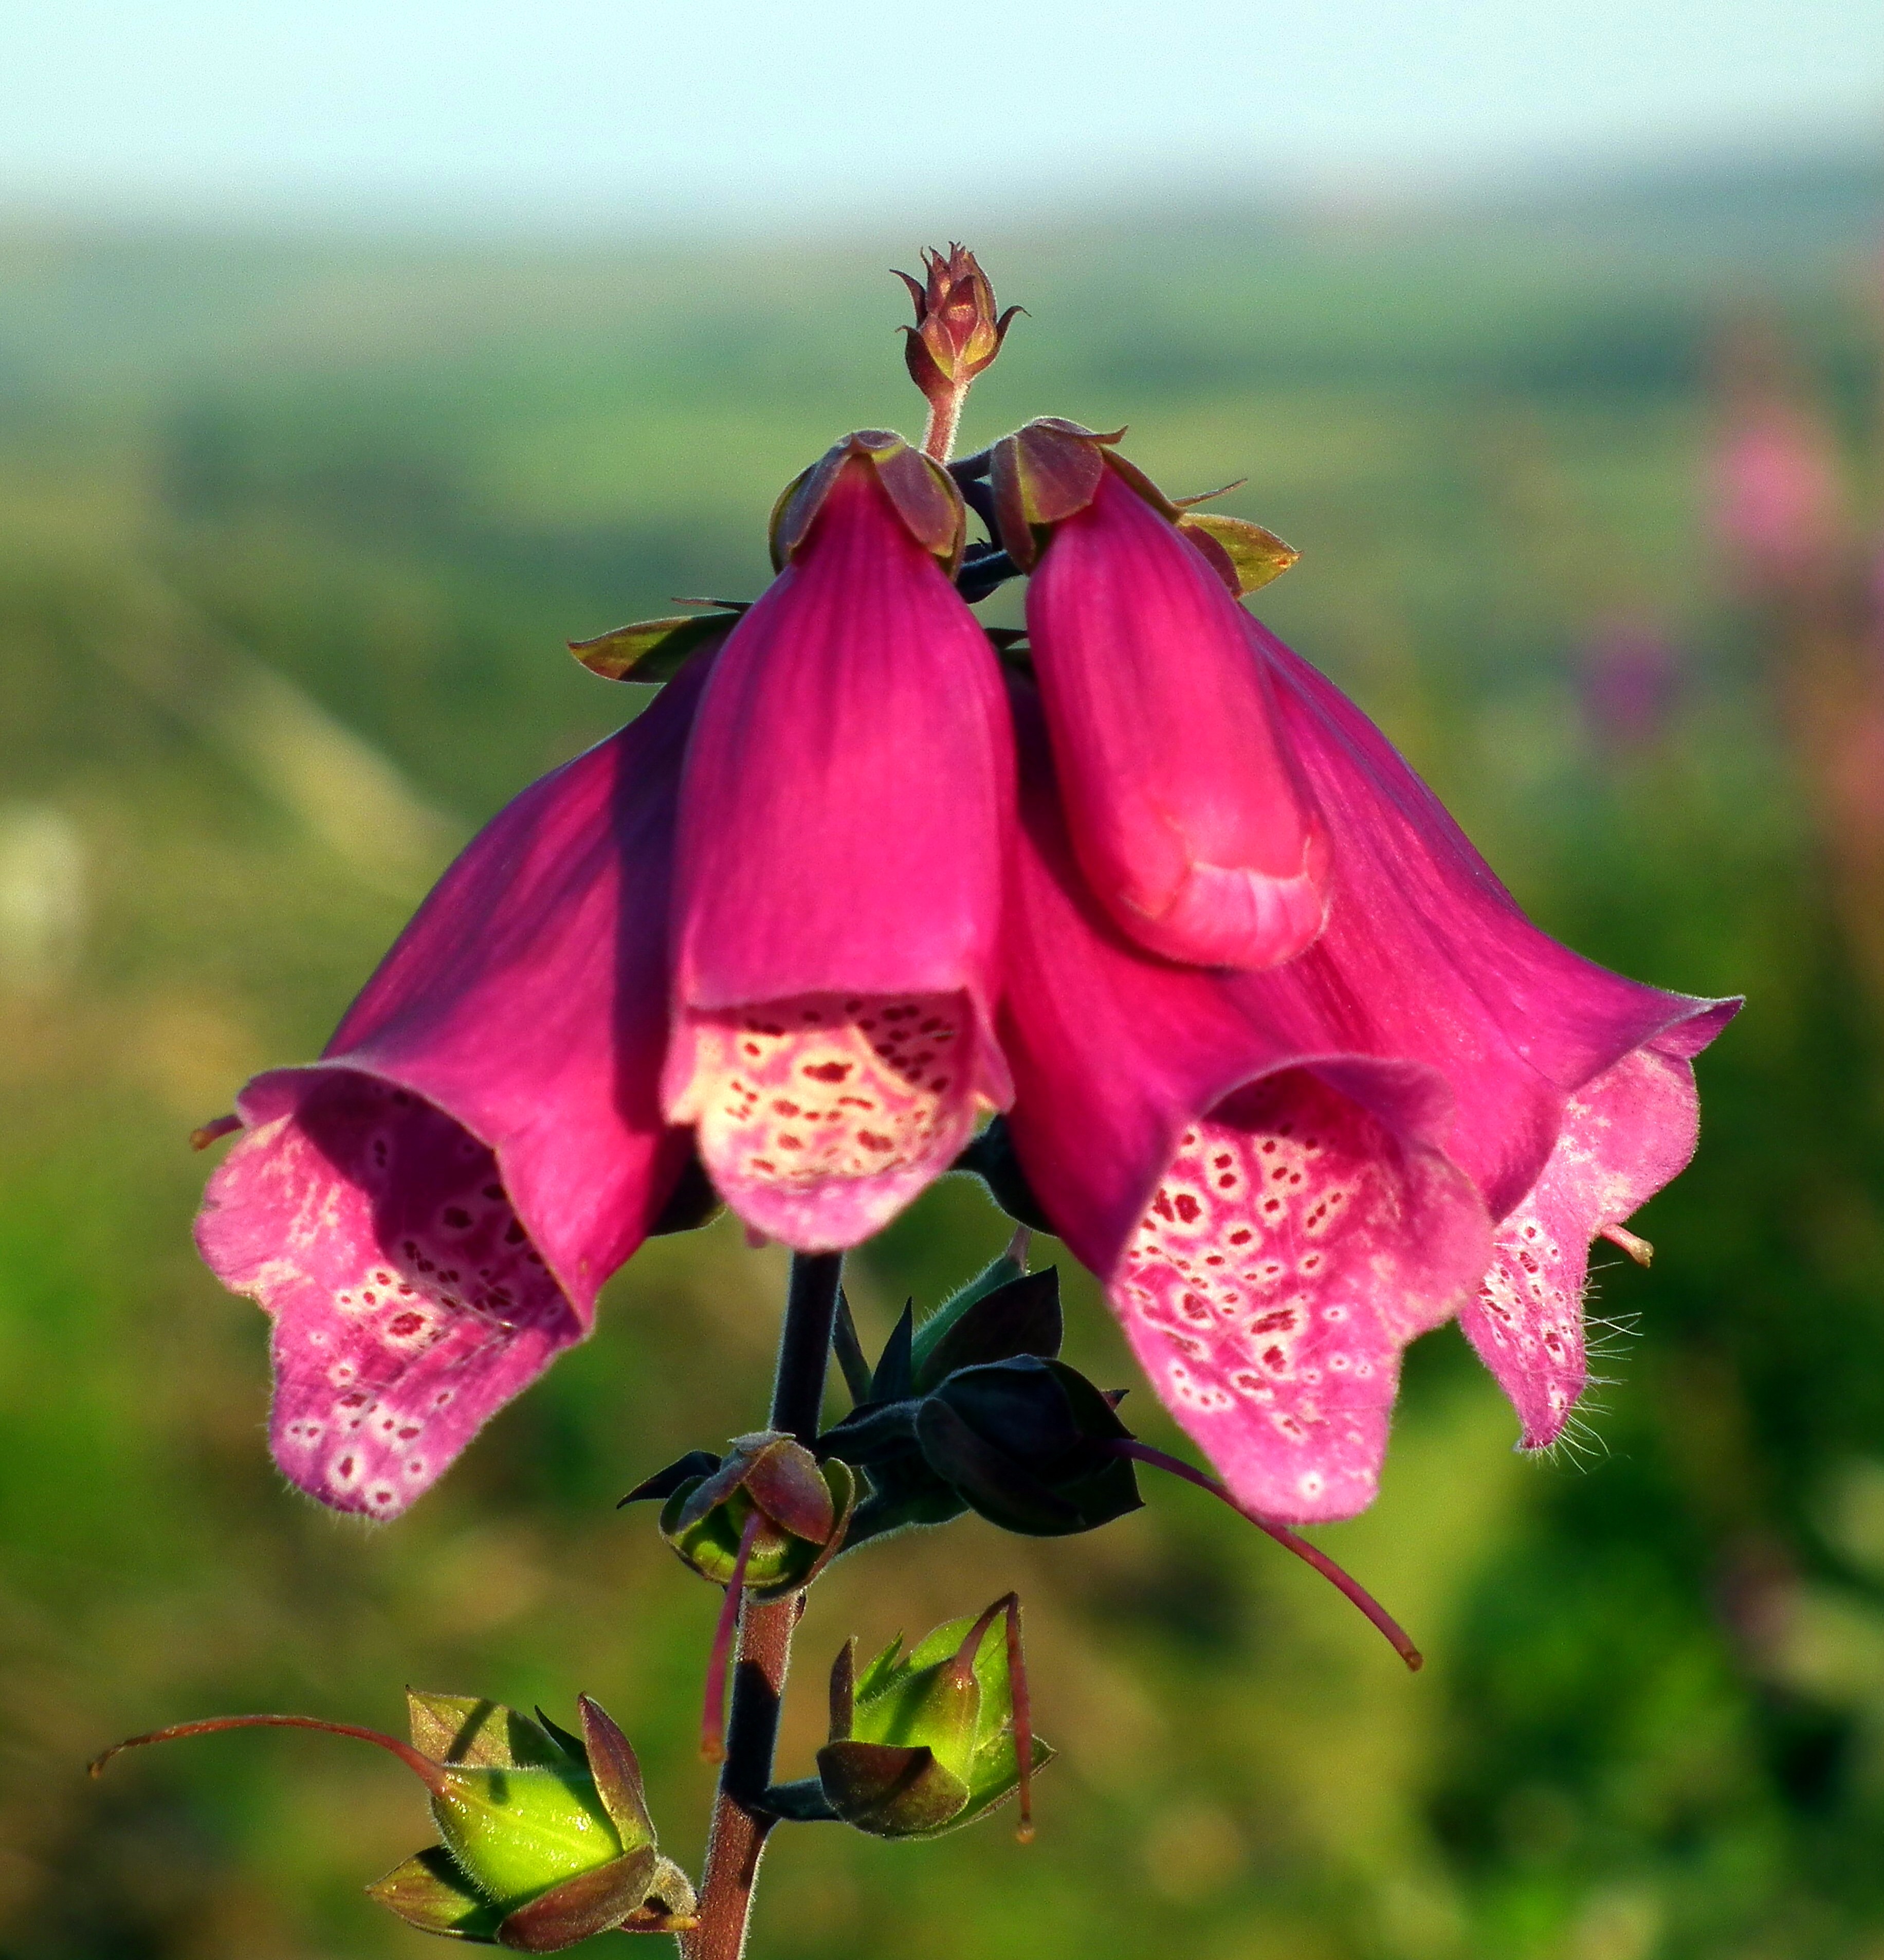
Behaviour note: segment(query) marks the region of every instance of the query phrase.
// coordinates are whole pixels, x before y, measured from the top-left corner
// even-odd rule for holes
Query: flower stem
[[[681,1942],[686,1960],[739,1960],[743,1954],[760,1860],[775,1817],[762,1807],[762,1795],[770,1783],[780,1712],[795,1628],[802,1604],[802,1594],[764,1605],[742,1599],[738,1643],[723,1767],[715,1800],[697,1927]],[[773,1390],[770,1426],[809,1446],[817,1435],[841,1275],[842,1254],[795,1254]]]
[[[937,463],[946,465],[950,459],[970,383],[964,382],[929,398],[929,413],[923,444],[923,451]]]

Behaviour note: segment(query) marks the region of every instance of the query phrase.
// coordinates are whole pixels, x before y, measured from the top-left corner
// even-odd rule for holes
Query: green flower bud
[[[189,1724],[134,1739],[107,1752],[92,1766],[95,1774],[118,1749],[226,1729],[262,1726],[312,1728],[370,1742],[401,1758],[426,1785],[443,1843],[419,1852],[367,1889],[370,1896],[422,1931],[530,1952],[553,1952],[607,1930],[678,1933],[694,1923],[695,1899],[686,1875],[658,1852],[635,1756],[624,1736],[596,1703],[580,1697],[581,1737],[488,1701],[408,1691],[412,1744],[373,1730],[288,1716],[241,1716]]]
[[[964,1618],[937,1628],[906,1656],[894,1640],[856,1677],[854,1640],[841,1650],[832,1669],[831,1739],[817,1756],[824,1798],[839,1818],[872,1834],[894,1838],[928,1838],[970,1822],[1021,1792],[1023,1838],[1031,1835],[1028,1783],[1054,1752],[1031,1734],[1020,1652],[1017,1599],[1010,1593],[974,1621]],[[995,1622],[1006,1616],[1005,1637],[997,1637]]]
[[[742,1586],[762,1599],[786,1596],[807,1586],[840,1547],[856,1497],[856,1478],[846,1463],[833,1457],[821,1466],[810,1451],[786,1435],[762,1431],[735,1440],[726,1457],[707,1475],[688,1476],[667,1491],[659,1490],[665,1478],[651,1479],[634,1495],[666,1495],[659,1526],[662,1536],[685,1564],[715,1583],[731,1586],[738,1574]]]

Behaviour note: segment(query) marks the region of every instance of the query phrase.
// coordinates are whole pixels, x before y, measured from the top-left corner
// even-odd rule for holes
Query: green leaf
[[[569,642],[570,650],[585,667],[606,679],[659,684],[672,679],[692,654],[724,638],[736,622],[739,614],[729,609],[722,612],[678,616],[628,624],[590,639]]]

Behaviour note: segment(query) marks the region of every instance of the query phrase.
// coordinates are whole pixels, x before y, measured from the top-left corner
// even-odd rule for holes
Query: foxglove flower
[[[1330,871],[1326,831],[1279,732],[1268,670],[1248,657],[1241,612],[1218,574],[1171,521],[1179,513],[1096,441],[1036,427],[1003,445],[996,494],[1038,508],[1055,492],[1075,505],[1058,525],[1027,591],[1029,638],[1072,846],[1088,882],[1117,924],[1141,946],[1178,961],[1260,971],[1292,959],[1320,934],[1328,904]]]
[[[1155,1388],[1246,1507],[1277,1519],[1349,1516],[1373,1498],[1405,1344],[1454,1313],[1520,1411],[1526,1446],[1543,1446],[1560,1432],[1584,1379],[1580,1310],[1587,1249],[1685,1164],[1695,1140],[1691,1058],[1736,1008],[1663,993],[1597,969],[1533,928],[1437,800],[1362,714],[1323,677],[1246,616],[1245,654],[1267,677],[1279,740],[1326,826],[1333,896],[1321,936],[1288,963],[1231,977],[1150,956],[1095,892],[1080,857],[1053,721],[1018,683],[1025,788],[1021,847],[1011,896],[1001,1035],[1018,1092],[1009,1125],[1033,1191],[1076,1254],[1098,1273]]]
[[[588,1332],[599,1285],[640,1246],[688,1168],[688,1138],[662,1118],[657,1093],[668,1013],[667,935],[673,822],[682,752],[707,670],[698,660],[635,722],[525,792],[491,822],[446,873],[342,1021],[319,1062],[258,1076],[237,1102],[244,1133],[210,1182],[196,1233],[203,1257],[227,1285],[256,1297],[273,1318],[272,1450],[292,1482],[333,1507],[389,1519],[428,1488],[486,1419]]]
[[[848,1247],[875,1231],[953,1160],[985,1106],[1006,1106],[1012,1090],[992,1027],[1002,873],[1012,826],[1013,746],[999,670],[988,641],[951,583],[964,518],[946,473],[894,436],[869,431],[839,444],[783,501],[776,549],[784,569],[726,642],[705,686],[681,783],[675,873],[674,1018],[662,1092],[669,1121],[695,1125],[701,1155],[715,1185],[750,1227],[802,1250]]]

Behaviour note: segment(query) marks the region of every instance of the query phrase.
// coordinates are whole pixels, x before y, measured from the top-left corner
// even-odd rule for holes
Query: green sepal
[[[1059,1360],[1024,1354],[957,1370],[920,1405],[915,1422],[917,1441],[930,1468],[982,1516],[1002,1529],[1028,1535],[1063,1535],[1094,1529],[1142,1505],[1132,1462],[1106,1446],[1130,1436],[1108,1398],[1077,1371]]]
[[[915,1332],[911,1354],[912,1379],[926,1389],[942,1377],[930,1366],[936,1348],[967,1310],[991,1293],[1023,1274],[1026,1269],[1012,1244],[925,1316]],[[1015,1242],[1025,1246],[1024,1237]]]
[[[645,1479],[618,1501],[617,1509],[640,1501],[659,1500],[664,1503],[684,1486],[695,1487],[720,1468],[723,1459],[710,1452],[694,1449]]]
[[[913,1392],[914,1320],[913,1298],[906,1305],[882,1351],[872,1379],[872,1398],[877,1402],[895,1402],[907,1398]]]
[[[829,1538],[821,1543],[796,1536],[769,1521],[761,1526],[748,1558],[745,1588],[761,1602],[786,1597],[808,1586],[840,1547],[858,1496],[856,1478],[848,1465],[833,1456],[818,1467],[830,1497],[834,1522]],[[747,1522],[759,1507],[743,1484],[702,1515],[686,1517],[689,1506],[707,1479],[685,1483],[668,1498],[659,1521],[661,1534],[680,1558],[701,1576],[721,1586],[731,1584]]]
[[[589,1755],[581,1739],[557,1723],[539,1705],[533,1711],[535,1721],[560,1748],[567,1759],[580,1768],[589,1768]]]
[[[1272,581],[1299,562],[1300,552],[1263,527],[1239,517],[1188,510],[1178,520],[1178,527],[1203,552],[1236,597],[1245,597]]]
[[[804,542],[831,491],[848,464],[859,460],[871,465],[901,521],[913,539],[940,561],[952,580],[961,562],[966,541],[967,512],[960,491],[947,470],[893,431],[862,430],[841,438],[819,460],[787,485],[774,504],[767,532],[774,570],[781,570]]]
[[[555,1952],[615,1927],[646,1901],[658,1858],[652,1845],[643,1845],[593,1869],[567,1880],[510,1912],[500,1923],[497,1942],[508,1949],[529,1952]]]
[[[734,1439],[717,1468],[687,1496],[675,1516],[675,1529],[685,1531],[742,1488],[771,1522],[790,1535],[822,1545],[829,1538],[836,1518],[833,1501],[812,1452],[783,1431],[751,1432]]]
[[[1028,1274],[1010,1254],[1004,1253],[928,1319],[917,1332],[913,1354],[913,1389],[917,1394],[928,1393],[957,1370],[1025,1354],[1045,1358],[1057,1357],[1064,1336],[1056,1269],[1050,1267]]]
[[[955,1822],[969,1802],[966,1783],[939,1763],[928,1746],[910,1747],[850,1741],[828,1743],[816,1752],[820,1782],[837,1818],[869,1834],[899,1839],[932,1837]]]
[[[724,609],[705,614],[694,613],[630,623],[590,639],[568,642],[570,651],[591,671],[607,679],[659,685],[673,679],[693,654],[724,638],[745,609],[731,602],[714,602]]]
[[[1018,1787],[1018,1758],[1012,1730],[1013,1700],[1005,1631],[998,1620],[987,1628],[972,1659],[972,1691],[946,1680],[975,1619],[965,1616],[937,1628],[906,1655],[894,1640],[854,1679],[854,1642],[840,1652],[832,1673],[832,1738],[818,1755],[821,1780],[838,1816],[874,1835],[926,1839],[972,1822],[1012,1796]],[[1055,1752],[1036,1736],[1031,1767],[1041,1768]],[[955,1794],[952,1808],[943,1806],[952,1786]]]
[[[1090,1527],[1078,1508],[1025,1467],[989,1443],[948,1403],[933,1397],[923,1404],[917,1417],[917,1435],[926,1463],[967,1506],[997,1528],[1019,1535],[1043,1537],[1075,1535]]]
[[[1058,1236],[1056,1227],[1046,1214],[1021,1166],[1006,1118],[997,1114],[955,1160],[951,1169],[973,1175],[982,1179],[994,1204],[1015,1221],[1050,1236]]]
[[[567,1761],[564,1752],[548,1733],[526,1716],[488,1698],[452,1695],[408,1688],[407,1693],[409,1727],[413,1745],[442,1764],[498,1768],[563,1765]]]
[[[1041,418],[1001,439],[993,448],[989,470],[999,540],[1015,564],[1025,571],[1036,563],[1044,535],[1054,524],[1075,514],[1091,503],[1102,479],[1107,446],[1119,440],[1124,431],[1105,437],[1060,418]]]
[[[625,1735],[597,1703],[583,1694],[577,1700],[584,1732],[580,1742],[569,1736],[564,1746],[586,1765],[602,1802],[621,1838],[624,1849],[632,1850],[642,1844],[653,1844],[656,1833],[647,1807],[639,1761]]]
[[[416,1853],[366,1888],[366,1895],[421,1931],[482,1944],[497,1944],[497,1929],[501,1917],[459,1869],[445,1847],[439,1844]]]

